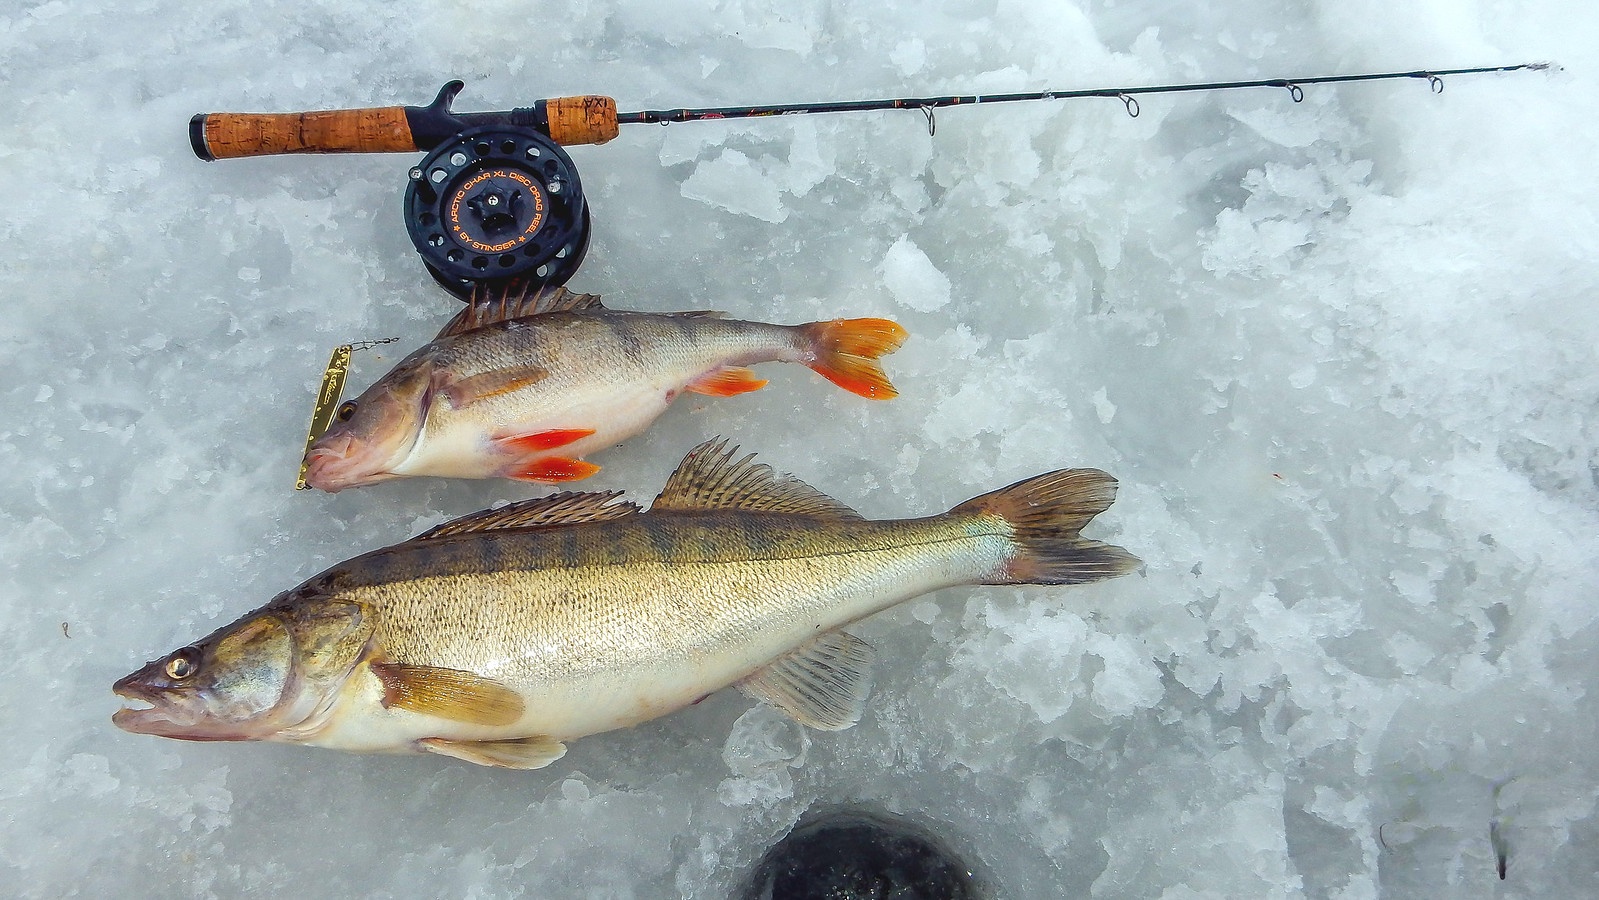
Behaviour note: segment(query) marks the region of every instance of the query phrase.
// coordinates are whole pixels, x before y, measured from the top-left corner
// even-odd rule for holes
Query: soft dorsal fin
[[[623,493],[622,492],[567,492],[512,503],[506,506],[466,515],[439,525],[412,539],[418,541],[474,532],[508,529],[521,529],[609,520],[639,513],[639,508],[630,502],[611,503]]]
[[[754,453],[734,461],[738,446],[729,447],[726,438],[713,438],[692,449],[669,479],[651,510],[679,510],[737,509],[836,519],[860,519],[859,513],[790,475],[776,473],[769,465],[752,462]]]
[[[456,335],[505,321],[556,312],[577,312],[602,307],[600,295],[574,293],[560,286],[531,289],[526,283],[501,288],[480,286],[475,289],[466,307],[448,322],[435,339]]]
[[[769,703],[802,725],[821,730],[842,730],[855,724],[863,714],[870,687],[870,668],[873,655],[869,644],[843,631],[834,631],[825,634],[787,654],[740,682],[739,686],[746,694]]]

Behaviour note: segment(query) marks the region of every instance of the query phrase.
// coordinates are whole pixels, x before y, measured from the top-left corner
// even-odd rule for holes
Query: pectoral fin
[[[508,452],[520,454],[534,454],[568,445],[596,433],[594,429],[557,429],[531,433],[504,434],[493,438],[494,443]]]
[[[508,725],[521,717],[524,705],[520,695],[502,684],[469,672],[445,668],[374,662],[369,666],[384,686],[383,707],[396,707],[420,714],[477,725],[498,726]]]
[[[855,724],[863,713],[870,686],[871,647],[863,641],[841,630],[825,634],[784,656],[740,682],[739,686],[746,694],[769,703],[803,725],[821,730],[842,730]]]
[[[418,741],[419,746],[426,751],[485,766],[527,770],[541,768],[561,758],[566,751],[565,744],[547,737],[535,736],[530,738],[498,741],[457,741],[438,738],[429,738]]]
[[[458,409],[490,398],[514,391],[542,380],[548,376],[548,371],[538,366],[526,366],[487,372],[449,382],[442,387],[442,392],[453,407]]]

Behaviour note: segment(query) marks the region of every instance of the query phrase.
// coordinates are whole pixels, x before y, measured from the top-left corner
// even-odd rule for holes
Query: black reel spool
[[[563,285],[577,270],[587,251],[590,233],[589,214],[574,163],[558,144],[538,131],[510,126],[494,125],[468,129],[438,146],[411,170],[404,201],[408,233],[430,272],[443,286],[465,301],[477,287],[510,282],[536,287]]]

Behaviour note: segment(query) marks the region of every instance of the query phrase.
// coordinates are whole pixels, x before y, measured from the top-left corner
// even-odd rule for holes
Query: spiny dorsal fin
[[[630,502],[611,503],[623,493],[622,492],[567,492],[512,503],[506,506],[467,515],[441,524],[411,540],[419,541],[473,532],[509,529],[522,529],[600,521],[619,518],[638,513],[640,508]]]
[[[739,686],[746,694],[769,703],[803,725],[820,730],[842,730],[855,724],[863,714],[870,687],[871,646],[842,630],[825,634],[782,657],[740,682]]]
[[[600,295],[573,293],[560,286],[546,286],[535,289],[523,282],[505,286],[478,286],[464,309],[448,322],[435,339],[456,335],[505,321],[554,312],[575,312],[602,307]]]
[[[397,707],[417,713],[450,720],[489,726],[505,726],[518,720],[523,713],[524,704],[519,694],[496,681],[461,670],[373,661],[369,667],[382,683],[384,690],[382,703],[385,708]]]
[[[734,461],[738,446],[729,447],[726,438],[713,438],[692,449],[669,479],[651,510],[679,510],[737,509],[836,519],[860,519],[859,513],[790,475],[780,474],[764,463],[753,463],[754,453]]]

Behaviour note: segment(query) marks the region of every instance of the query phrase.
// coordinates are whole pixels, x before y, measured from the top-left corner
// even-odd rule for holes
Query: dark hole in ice
[[[735,900],[973,900],[984,895],[969,866],[932,834],[898,816],[847,808],[801,822],[763,856]]]

